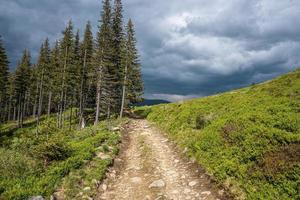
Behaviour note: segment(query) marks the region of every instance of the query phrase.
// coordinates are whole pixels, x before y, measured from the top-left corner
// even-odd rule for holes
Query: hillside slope
[[[56,123],[56,117],[54,113],[51,117],[42,116],[40,128],[37,135],[36,123],[34,119],[29,119],[25,121],[23,128],[16,128],[16,122],[12,122],[0,125],[0,199],[10,200],[19,200],[28,199],[29,197],[42,195],[47,200],[54,192],[60,188],[64,189],[64,195],[66,199],[84,199],[81,196],[75,197],[79,194],[92,197],[97,189],[98,181],[104,178],[105,173],[107,169],[112,163],[112,157],[117,154],[120,137],[119,133],[110,131],[105,121],[96,126],[88,126],[84,129],[78,131],[78,118],[73,120],[69,129],[69,122],[61,129],[57,128]],[[121,120],[109,122],[115,126],[121,123]],[[66,112],[65,115],[68,120],[70,112]],[[84,191],[84,188],[89,188],[89,190]],[[98,156],[102,154],[106,156]]]
[[[144,115],[149,120],[156,123],[162,129],[169,134],[170,138],[176,141],[180,147],[185,148],[190,156],[194,158],[238,199],[300,199],[300,69],[265,83],[210,97],[192,100],[181,103],[166,104],[149,107],[143,107],[136,110],[137,114]]]

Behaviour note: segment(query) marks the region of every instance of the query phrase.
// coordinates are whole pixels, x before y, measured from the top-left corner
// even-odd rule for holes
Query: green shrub
[[[213,117],[211,116],[213,115],[199,115],[196,117],[195,124],[195,128],[198,129],[202,129],[209,125],[211,122]]]
[[[54,161],[58,161],[63,160],[70,156],[71,154],[71,150],[63,141],[56,138],[55,138],[47,141],[45,141],[39,144],[34,147],[33,148],[31,153],[32,157],[34,157],[38,159],[42,159],[45,163],[47,166],[50,162]]]

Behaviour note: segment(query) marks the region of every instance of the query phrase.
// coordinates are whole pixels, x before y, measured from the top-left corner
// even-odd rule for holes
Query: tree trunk
[[[26,113],[27,99],[28,98],[27,91],[25,94],[23,108],[22,114],[24,114],[22,116],[23,118],[26,117]]]
[[[72,122],[73,108],[73,103],[75,94],[74,93],[71,99],[71,105],[70,103],[71,108],[70,112],[69,125],[69,130],[71,131],[72,126]]]
[[[95,121],[94,125],[97,125],[99,121],[100,104],[101,96],[100,96],[101,94],[101,88],[102,70],[103,72],[102,67],[102,58],[100,64],[100,69],[98,69],[98,73],[97,88],[97,94],[96,105],[97,103],[96,108],[96,114]],[[103,53],[103,48],[102,50],[102,55]]]
[[[14,105],[13,116],[13,121],[16,121],[16,116],[17,112],[16,109],[17,111],[16,105]]]
[[[20,117],[21,109],[20,111],[21,107],[20,105],[21,103],[20,96],[18,99],[18,109],[17,116],[18,126],[20,129]]]
[[[67,93],[68,92],[64,91],[64,97],[62,111],[62,113],[61,117],[62,115],[61,120],[61,127],[63,127],[65,119],[65,112],[67,105]]]
[[[10,94],[9,102],[8,111],[8,115],[7,120],[10,121],[11,119],[11,105],[12,97]]]
[[[2,119],[6,118],[3,116],[5,116],[4,112],[5,114],[4,108],[2,108],[2,100],[0,97],[0,122],[1,124],[4,120]],[[3,111],[2,112],[2,110],[3,110]]]
[[[120,118],[124,117],[123,116],[124,107],[125,103],[125,98],[126,94],[125,96],[126,91],[127,77],[128,66],[127,65],[127,57],[126,59],[125,73],[124,77],[123,86],[122,91],[123,89],[122,96],[122,101],[120,114]]]
[[[107,108],[107,119],[110,119],[110,114],[111,108],[110,101]]]
[[[21,128],[23,128],[24,114],[23,105],[24,107],[24,101],[23,101],[20,107],[21,107],[21,126],[20,124]]]
[[[67,61],[68,47],[66,47],[65,54],[65,59],[63,73],[62,81],[61,94],[60,104],[59,119],[59,127],[62,128],[63,116],[63,111],[64,95],[65,97],[64,91],[65,79],[65,75],[67,63]]]
[[[97,86],[97,92],[96,107],[96,115],[94,125],[97,125],[99,121],[100,104],[100,91],[101,93],[100,88],[100,81],[98,81]]]
[[[42,74],[42,75],[40,83],[39,100],[38,109],[37,124],[37,133],[39,132],[40,118],[42,110],[43,96],[43,85],[44,73],[44,69],[43,67]]]
[[[37,100],[35,99],[33,107],[33,113],[32,114],[33,118],[36,118],[36,110],[37,104]]]
[[[30,99],[31,93],[29,90],[27,98],[26,111],[26,116],[30,116],[29,107],[30,103]]]
[[[48,117],[50,116],[51,108],[51,101],[52,97],[52,93],[50,90],[48,98],[48,109],[47,113]]]
[[[34,104],[33,109],[33,118],[37,117],[36,116],[37,104],[37,100],[38,96],[39,84],[37,80],[36,88],[36,92]]]
[[[86,77],[84,77],[86,65],[86,57],[87,51],[85,48],[84,61],[83,70],[82,74],[80,93],[80,113],[79,124],[80,130],[81,128],[83,124],[82,124],[84,120],[84,97],[83,93],[84,79]]]

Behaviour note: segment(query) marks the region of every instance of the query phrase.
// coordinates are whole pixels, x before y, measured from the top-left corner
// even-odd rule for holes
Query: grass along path
[[[64,187],[64,199],[82,199],[83,196],[93,196],[93,192],[101,179],[104,177],[106,170],[112,162],[112,157],[117,153],[119,140],[119,133],[109,130],[105,121],[96,126],[89,126],[82,130],[77,130],[76,126],[78,121],[73,120],[71,131],[67,125],[62,129],[56,128],[56,119],[54,115],[47,119],[41,120],[40,132],[38,136],[36,134],[36,125],[33,119],[30,119],[25,122],[24,128],[15,129],[15,123],[9,123],[0,126],[0,199],[10,200],[21,200],[36,196],[41,196],[47,199],[59,188]],[[118,126],[123,121],[112,121],[110,126],[114,127]],[[101,155],[110,155],[110,157],[104,157]]]
[[[197,168],[195,164],[191,162],[182,159],[168,139],[155,128],[150,125],[146,120],[131,120],[127,127],[128,131],[123,144],[123,149],[120,155],[116,160],[115,167],[111,169],[107,179],[103,183],[100,187],[99,196],[95,199],[102,200],[120,200],[125,199],[140,200],[149,199],[147,200],[162,199],[178,200],[193,199],[205,199],[209,200],[218,199],[226,199],[222,195],[223,191],[215,188],[201,169]]]

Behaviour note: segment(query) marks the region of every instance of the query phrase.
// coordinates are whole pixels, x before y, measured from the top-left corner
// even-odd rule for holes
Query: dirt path
[[[181,158],[167,138],[145,120],[132,120],[128,125],[129,128],[122,152],[119,158],[116,159],[115,167],[110,170],[108,177],[100,187],[99,196],[95,199],[102,200],[186,200],[205,199],[209,200],[220,199],[227,199],[221,195],[224,192],[212,187],[210,182],[206,175],[193,163]]]

